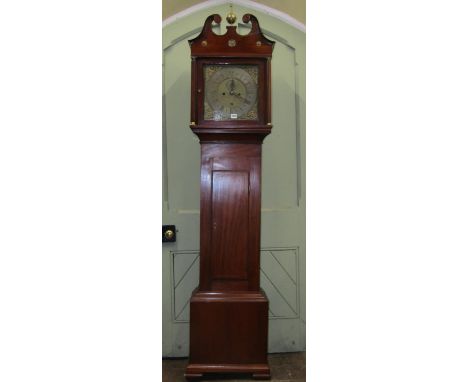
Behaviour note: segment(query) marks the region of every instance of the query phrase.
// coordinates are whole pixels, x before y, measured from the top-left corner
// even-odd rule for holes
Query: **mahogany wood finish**
[[[251,129],[255,129],[258,136],[257,142],[262,140],[271,131],[271,67],[270,63],[274,45],[274,41],[269,40],[262,34],[256,17],[250,14],[245,14],[242,20],[246,23],[250,21],[252,26],[250,33],[246,35],[237,34],[235,26],[227,26],[227,33],[223,35],[217,35],[212,30],[212,23],[220,23],[222,18],[218,15],[210,15],[206,20],[200,35],[189,41],[191,51],[192,63],[191,86],[191,129],[203,140],[205,134],[214,134],[207,129],[217,129],[217,134],[233,134],[238,139],[242,139],[239,135]],[[258,82],[258,107],[259,121],[248,121],[244,120],[234,121],[208,121],[203,119],[204,82],[203,75],[203,65],[208,63],[229,65],[238,64],[257,64],[259,69]],[[230,46],[229,41],[235,41],[235,46]]]
[[[220,144],[202,143],[201,148],[202,159],[201,164],[200,255],[200,278],[199,289],[203,291],[220,290],[244,290],[259,291],[260,211],[260,189],[261,145],[240,143],[230,144]]]
[[[236,26],[227,26],[227,33],[220,35],[215,34],[212,30],[212,23],[220,24],[221,18],[220,14],[214,14],[207,17],[204,24],[202,31],[195,39],[189,41],[192,56],[201,57],[271,57],[273,49],[274,42],[266,38],[261,32],[257,18],[251,14],[245,14],[242,19],[244,23],[251,22],[251,32],[246,35],[239,35],[236,31]],[[229,39],[235,39],[238,43],[234,46],[228,46]],[[257,45],[258,40],[261,44]],[[207,41],[206,45],[203,41]]]
[[[205,373],[252,373],[255,379],[270,379],[270,369],[267,361],[268,329],[268,300],[260,287],[260,231],[261,183],[261,154],[263,138],[271,132],[271,86],[270,61],[274,43],[263,36],[255,16],[246,13],[242,21],[252,23],[251,33],[238,36],[235,26],[228,26],[226,35],[216,35],[212,30],[213,22],[220,24],[220,15],[212,15],[207,18],[199,36],[190,41],[192,60],[192,84],[191,129],[200,138],[201,150],[200,250],[200,274],[199,287],[193,292],[190,302],[190,358],[185,375],[186,379],[199,378]],[[254,64],[258,66],[258,120],[246,120],[208,121],[203,119],[204,96],[203,65],[221,64],[225,65]]]

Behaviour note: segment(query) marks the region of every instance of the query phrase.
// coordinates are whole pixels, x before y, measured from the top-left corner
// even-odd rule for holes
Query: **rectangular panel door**
[[[200,290],[258,290],[259,284],[259,273],[260,227],[259,223],[260,205],[260,146],[248,144],[202,144],[202,151],[201,188],[202,192],[201,203],[203,207],[201,217],[201,232],[202,236],[201,251],[203,255],[201,259],[201,269]]]
[[[249,171],[230,171],[223,170],[221,171],[213,171],[212,176],[212,237],[211,260],[212,278],[219,280],[230,280],[247,281],[247,267],[249,220]]]

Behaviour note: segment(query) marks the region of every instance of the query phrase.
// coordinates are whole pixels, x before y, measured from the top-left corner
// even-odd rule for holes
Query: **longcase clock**
[[[224,35],[215,34],[212,29],[213,23],[220,24],[222,18],[216,14],[208,17],[199,36],[189,41],[192,60],[191,101],[191,129],[199,138],[201,146],[200,256],[200,273],[199,286],[194,290],[190,302],[190,356],[185,375],[187,379],[200,377],[205,373],[252,373],[255,379],[270,379],[270,370],[267,359],[268,331],[268,299],[260,287],[260,244],[261,160],[262,142],[271,130],[271,83],[270,64],[274,43],[262,34],[256,17],[250,14],[243,15],[243,23],[251,23],[251,31],[245,35],[238,34],[235,26],[229,25]]]

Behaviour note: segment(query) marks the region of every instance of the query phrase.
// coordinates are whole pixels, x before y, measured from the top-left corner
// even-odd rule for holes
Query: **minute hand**
[[[237,93],[233,93],[234,96],[241,99],[242,100],[246,103],[250,102],[245,98],[240,95],[240,93],[236,94]]]

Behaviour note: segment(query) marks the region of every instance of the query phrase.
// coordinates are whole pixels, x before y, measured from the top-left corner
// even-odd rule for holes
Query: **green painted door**
[[[236,6],[238,16],[248,13],[256,14],[265,35],[276,42],[272,62],[272,134],[265,139],[263,146],[262,180],[261,285],[270,300],[269,341],[269,352],[281,352],[305,350],[305,76],[305,37],[304,33],[281,21],[268,15]],[[205,19],[211,13],[227,14],[228,6],[218,6],[188,16],[164,27],[163,35],[163,224],[175,224],[177,228],[177,242],[163,244],[163,280],[163,356],[188,356],[189,340],[189,300],[191,292],[198,284],[199,260],[199,205],[200,147],[197,137],[189,130],[190,100],[190,53],[187,40],[197,36]],[[240,26],[241,33],[248,33],[248,26]],[[223,23],[221,30],[226,30]]]

